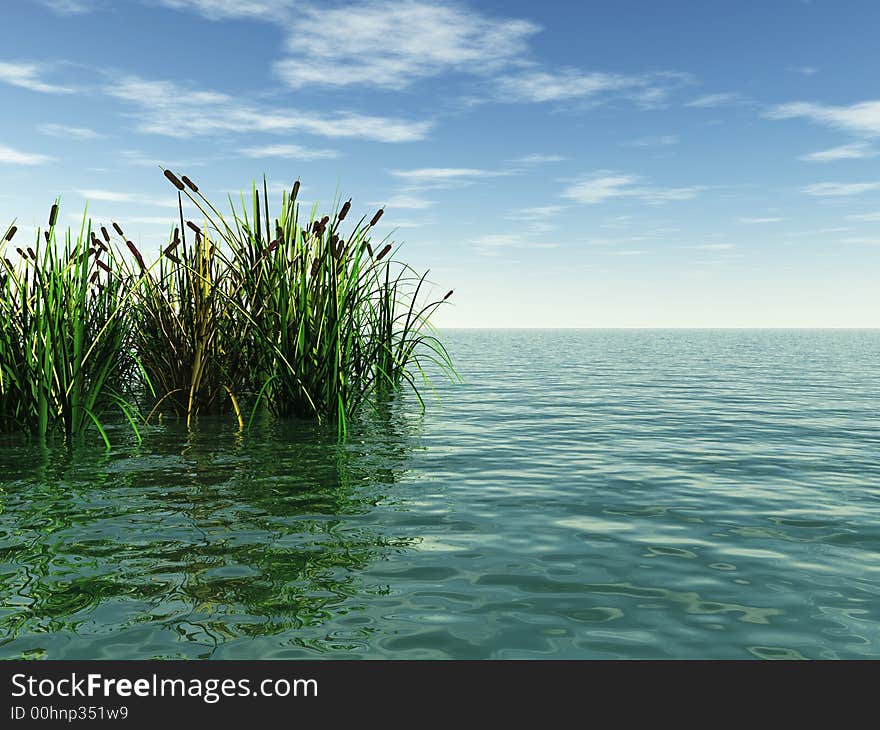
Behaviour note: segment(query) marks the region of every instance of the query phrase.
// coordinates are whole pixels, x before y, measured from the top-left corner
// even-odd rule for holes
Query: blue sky
[[[342,3],[293,0],[24,0],[4,9],[0,72],[0,222],[16,218],[25,233],[44,220],[53,198],[61,194],[66,221],[72,224],[87,202],[97,220],[117,219],[141,246],[157,248],[166,235],[176,199],[157,165],[188,174],[217,200],[266,173],[276,191],[302,178],[302,199],[329,204],[342,193],[364,214],[386,204],[383,232],[404,243],[402,257],[430,271],[438,290],[455,289],[454,303],[439,319],[443,326],[582,327],[879,326],[880,305],[880,57],[876,52],[880,4],[866,1],[680,2],[457,2],[405,0]]]

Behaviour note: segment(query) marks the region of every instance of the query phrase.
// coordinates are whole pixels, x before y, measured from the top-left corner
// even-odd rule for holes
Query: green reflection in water
[[[204,418],[198,429],[189,433],[174,424],[145,433],[143,445],[129,444],[108,454],[82,446],[57,449],[7,438],[0,453],[0,518],[0,658],[53,656],[64,639],[82,643],[146,625],[157,639],[155,656],[209,656],[221,643],[244,637],[286,634],[290,643],[316,651],[347,648],[319,630],[324,622],[361,610],[370,597],[388,592],[387,586],[365,584],[359,573],[372,562],[411,546],[414,538],[386,534],[366,517],[379,504],[394,501],[390,493],[403,471],[418,428],[388,412],[373,415],[346,445],[337,444],[336,434],[302,422],[268,425],[246,438]]]

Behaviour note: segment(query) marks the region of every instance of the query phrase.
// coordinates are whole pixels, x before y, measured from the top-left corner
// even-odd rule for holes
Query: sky
[[[23,0],[4,5],[0,68],[0,228],[15,218],[24,236],[43,224],[56,195],[62,198],[62,222],[77,226],[86,206],[95,221],[116,220],[141,247],[155,251],[167,238],[177,199],[158,165],[186,174],[219,203],[266,174],[274,195],[301,178],[301,199],[329,208],[342,195],[363,215],[386,206],[379,234],[403,243],[399,256],[429,274],[438,292],[456,291],[436,322],[445,327],[880,327],[880,55],[876,51],[880,6],[875,0],[664,1],[562,2],[407,0]]]

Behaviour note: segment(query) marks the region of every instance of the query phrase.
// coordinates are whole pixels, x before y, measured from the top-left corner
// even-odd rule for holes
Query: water
[[[121,425],[110,433],[116,447],[42,448],[6,437],[0,455],[0,657],[95,658],[755,658],[877,658],[880,647],[880,331],[458,331],[446,333],[465,385],[441,384],[442,407],[432,401],[424,418],[411,402],[371,416],[342,448],[322,429],[302,424],[264,425],[243,438],[227,423],[204,423],[191,435],[172,423],[149,431],[137,447]]]

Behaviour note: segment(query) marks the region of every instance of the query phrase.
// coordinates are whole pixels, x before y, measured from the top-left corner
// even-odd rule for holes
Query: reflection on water
[[[7,439],[2,451],[2,522],[0,526],[0,640],[3,656],[210,657],[219,645],[248,637],[286,635],[283,643],[319,652],[354,648],[369,638],[369,631],[335,635],[326,628],[327,623],[357,613],[368,598],[388,591],[386,586],[366,583],[359,574],[367,564],[412,545],[412,537],[398,537],[359,517],[376,508],[406,466],[410,426],[374,414],[363,427],[377,435],[367,444],[358,438],[341,447],[330,432],[301,422],[268,428],[244,438],[219,422],[202,421],[198,430],[188,435],[180,426],[160,427],[146,434],[142,445],[124,444],[108,455],[93,446],[49,449]]]
[[[413,403],[400,403],[360,424],[346,447],[336,445],[335,434],[304,424],[265,425],[246,438],[221,423],[204,421],[192,436],[172,423],[151,430],[138,447],[120,424],[109,456],[95,447],[44,448],[7,438],[0,447],[0,657],[182,657],[249,658],[366,657],[433,658],[879,658],[880,638],[880,332],[635,331],[459,332],[448,337],[465,385],[439,384],[441,400],[422,416]]]

